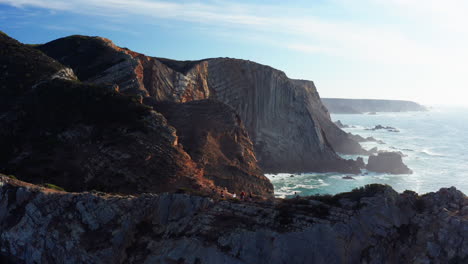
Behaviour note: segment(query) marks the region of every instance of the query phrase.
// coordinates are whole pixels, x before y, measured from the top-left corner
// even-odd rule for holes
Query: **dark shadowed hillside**
[[[230,178],[243,177],[264,177],[260,180],[251,183],[250,190],[256,194],[270,196],[273,190],[272,186],[262,174],[256,163],[251,163],[250,159],[256,160],[254,156],[243,160],[243,154],[253,154],[252,145],[244,145],[244,151],[224,159],[232,166],[228,168],[212,166],[220,173],[205,178],[204,165],[195,163],[179,143],[176,129],[168,123],[165,117],[141,102],[141,96],[120,93],[118,85],[106,83],[85,83],[78,81],[73,72],[37,50],[21,44],[3,34],[0,41],[3,50],[11,51],[1,55],[2,67],[9,70],[1,76],[2,85],[0,93],[9,95],[10,107],[3,107],[0,116],[0,170],[6,173],[17,175],[21,179],[40,184],[52,183],[71,191],[95,190],[128,193],[175,191],[180,188],[191,190],[206,190],[226,187],[231,191],[235,191],[225,182],[218,182],[218,186],[213,184],[213,178],[225,174],[223,170],[229,171]],[[242,134],[247,134],[235,119],[213,120],[212,125],[219,128],[221,135],[223,126],[215,124],[219,121],[228,128]],[[78,71],[86,76],[102,67],[91,63],[88,58],[82,58],[90,69]],[[242,171],[245,162],[251,167],[252,171]],[[226,134],[224,140],[228,141],[237,135]],[[261,182],[261,188],[256,188],[257,182]],[[95,56],[104,55],[96,51]]]
[[[313,82],[289,79],[283,72],[267,66],[249,61],[223,58],[194,61],[178,61],[150,57],[116,46],[109,40],[97,37],[73,36],[56,40],[37,47],[62,63],[73,68],[81,80],[96,83],[117,83],[122,93],[152,98],[157,102],[186,102],[204,99],[216,99],[234,108],[243,122],[254,145],[255,153],[260,164],[266,172],[293,171],[329,171],[358,172],[358,166],[352,162],[341,159],[334,151],[350,154],[362,153],[361,146],[331,122],[328,112],[321,102]],[[95,51],[97,45],[103,52],[91,56]]]

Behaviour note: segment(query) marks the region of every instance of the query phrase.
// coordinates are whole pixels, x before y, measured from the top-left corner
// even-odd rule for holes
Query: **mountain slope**
[[[316,89],[312,82],[289,79],[284,73],[267,66],[248,61],[223,58],[194,61],[177,61],[151,57],[118,47],[106,39],[95,37],[73,36],[56,40],[38,47],[47,54],[74,69],[80,79],[91,82],[104,83],[108,82],[115,83],[122,87],[121,92],[129,94],[136,94],[146,97],[151,97],[158,101],[185,102],[210,98],[218,100],[234,108],[241,118],[254,144],[255,153],[262,167],[266,172],[295,171],[328,171],[359,172],[355,163],[341,159],[335,152],[352,153],[362,153],[361,147],[331,122],[328,112],[321,102]],[[91,60],[86,63],[82,63],[82,57],[88,57],[93,51],[88,49],[97,45],[105,51],[106,56],[89,56]],[[92,76],[87,75],[90,65],[98,65],[101,71],[94,71]]]
[[[203,164],[194,162],[179,143],[176,131],[167,121],[165,117],[148,106],[141,103],[141,97],[119,93],[119,86],[111,84],[94,84],[78,82],[72,71],[37,50],[21,44],[7,36],[1,35],[0,44],[6,50],[15,52],[5,53],[1,56],[2,66],[10,70],[1,76],[2,85],[0,93],[5,94],[15,91],[13,103],[7,108],[0,112],[0,170],[15,175],[24,180],[36,183],[53,183],[71,191],[95,190],[128,193],[175,191],[180,188],[207,191],[226,187],[230,191],[238,191],[230,185],[215,186],[212,180],[205,177]],[[248,177],[257,177],[258,182],[252,182],[249,190],[258,195],[271,196],[273,188],[254,162],[252,171],[231,172],[232,177],[246,177],[248,182]],[[236,120],[227,120],[222,123],[230,125],[242,133],[246,133]],[[79,70],[85,75],[96,70],[97,65],[87,64],[91,68],[88,72]],[[254,151],[250,145],[245,145],[246,153]],[[238,161],[233,167],[242,167],[244,161]],[[14,90],[21,84],[23,88],[19,90]],[[33,65],[32,72],[26,65]],[[256,188],[259,181],[261,187]]]

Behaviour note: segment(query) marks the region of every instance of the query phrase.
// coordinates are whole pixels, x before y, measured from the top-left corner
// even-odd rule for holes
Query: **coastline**
[[[277,196],[287,196],[297,192],[301,195],[322,194],[333,194],[351,190],[362,185],[374,183],[388,184],[401,193],[408,188],[420,194],[435,191],[443,187],[455,186],[466,193],[468,188],[463,176],[468,159],[463,152],[463,146],[468,143],[468,138],[464,132],[466,128],[464,118],[468,110],[461,108],[444,108],[436,107],[427,112],[387,113],[379,113],[375,115],[342,115],[332,114],[333,121],[341,120],[345,125],[355,126],[352,128],[344,128],[345,131],[365,137],[371,136],[378,140],[382,140],[386,144],[380,144],[376,142],[361,142],[362,147],[368,150],[375,147],[388,151],[400,151],[407,156],[402,159],[414,173],[410,175],[393,175],[382,173],[364,172],[360,175],[354,175],[339,173],[310,173],[294,174],[294,178],[289,177],[290,173],[286,173],[279,176],[267,175],[274,185]],[[401,132],[395,133],[384,131],[371,131],[366,129],[379,124],[397,127]],[[367,162],[367,156],[359,155],[341,155],[346,159],[361,157]],[[348,175],[352,176],[355,180],[342,179]],[[440,177],[441,172],[445,175]]]

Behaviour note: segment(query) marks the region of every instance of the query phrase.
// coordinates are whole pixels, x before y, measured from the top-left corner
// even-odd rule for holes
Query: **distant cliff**
[[[411,101],[393,100],[362,99],[349,99],[327,98],[322,98],[322,101],[329,111],[332,113],[357,114],[368,112],[397,112],[420,111],[427,111],[427,108],[417,103]]]
[[[354,191],[333,196],[320,196],[276,201],[271,203],[230,201],[182,194],[144,194],[136,196],[113,195],[101,193],[69,193],[43,188],[5,177],[0,175],[0,227],[2,231],[0,238],[0,263],[167,263],[224,264],[336,263],[468,263],[468,198],[454,187],[419,196],[410,190],[399,194],[388,186],[372,185]]]
[[[150,57],[116,46],[109,40],[97,37],[73,36],[53,41],[37,47],[53,58],[72,68],[82,81],[97,83],[117,83],[122,93],[152,98],[157,102],[186,102],[205,99],[216,99],[234,108],[243,122],[254,145],[255,153],[260,165],[266,172],[323,171],[358,172],[359,168],[355,163],[341,159],[334,151],[349,154],[355,154],[364,152],[359,144],[353,140],[331,122],[328,111],[322,104],[313,82],[289,79],[285,73],[267,66],[249,61],[225,58],[209,59],[197,61],[176,61],[167,59]]]

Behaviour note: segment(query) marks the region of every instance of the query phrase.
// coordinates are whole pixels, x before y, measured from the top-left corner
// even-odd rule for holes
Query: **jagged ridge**
[[[240,116],[254,144],[256,155],[264,170],[268,172],[289,171],[326,171],[359,172],[359,168],[355,163],[341,159],[334,151],[350,154],[363,153],[362,148],[347,135],[331,122],[328,112],[321,102],[314,84],[309,81],[291,80],[282,72],[269,67],[248,61],[223,58],[194,61],[177,61],[155,58],[117,47],[109,40],[97,37],[73,36],[56,40],[38,47],[47,54],[74,69],[82,80],[100,83],[106,82],[117,83],[124,93],[148,96],[160,101],[184,102],[210,98],[218,100],[234,108]],[[92,57],[96,45],[106,51]],[[89,73],[91,65],[94,73],[91,77],[80,72]],[[84,64],[82,57],[92,59]]]
[[[210,198],[178,194],[145,194],[137,196],[122,196],[94,193],[68,193],[42,188],[5,177],[0,175],[0,225],[2,232],[0,239],[0,254],[3,262],[20,263],[62,262],[75,263],[214,263],[374,263],[465,263],[468,259],[468,198],[454,187],[420,196],[413,192],[398,194],[388,186],[372,185],[362,189],[332,197],[322,196],[278,201],[272,204],[217,201]]]
[[[53,183],[72,191],[97,190],[112,192],[130,193],[175,191],[180,188],[200,190],[210,192],[212,188],[226,187],[231,191],[239,191],[226,182],[214,186],[212,178],[224,177],[223,164],[218,164],[219,175],[210,175],[211,180],[204,177],[204,164],[194,162],[179,143],[176,131],[167,121],[165,117],[148,106],[143,104],[139,93],[119,93],[119,86],[103,82],[83,83],[78,80],[71,70],[31,47],[23,45],[5,35],[1,35],[0,44],[8,53],[2,53],[0,65],[9,71],[0,76],[2,83],[0,94],[9,95],[9,105],[0,112],[0,169],[5,172],[17,175],[22,179],[36,183]],[[251,170],[236,169],[244,166],[252,157],[246,157],[244,162],[241,152],[239,157],[229,157],[225,162],[230,164],[232,168],[228,171],[233,178],[243,181],[241,177],[257,179],[257,182],[251,182],[248,190],[258,195],[272,196],[273,188],[255,163],[249,165]],[[92,56],[101,56],[119,61],[127,54],[115,58],[106,53],[106,49],[83,41],[88,38],[72,37],[76,42],[85,44],[86,49],[93,50]],[[86,67],[77,69],[81,76],[89,76],[92,72],[106,69],[110,64],[103,65],[93,64],[90,57],[81,57],[80,63],[85,63]],[[240,123],[235,119],[219,120],[231,130],[221,131],[227,133],[236,129],[241,133],[246,133]],[[142,91],[130,81],[126,90]],[[246,144],[244,154],[253,153],[252,145]],[[227,105],[221,105],[218,109],[232,111]],[[81,55],[79,46],[75,52]],[[210,102],[204,105],[209,110]],[[127,74],[132,75],[131,71],[124,70]],[[99,43],[108,43],[99,39]]]

